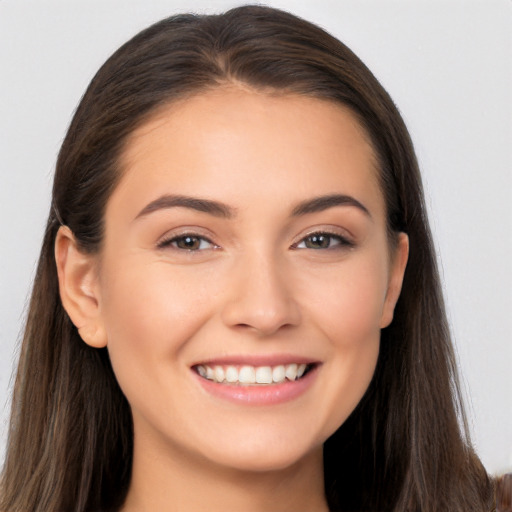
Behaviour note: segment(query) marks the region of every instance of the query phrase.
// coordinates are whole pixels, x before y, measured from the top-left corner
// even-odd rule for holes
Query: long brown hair
[[[70,227],[83,251],[92,253],[101,249],[105,206],[122,173],[118,164],[127,136],[165,104],[234,81],[269,93],[291,93],[331,100],[351,108],[370,137],[379,163],[381,185],[386,202],[389,234],[405,231],[410,239],[410,256],[393,323],[382,331],[380,356],[372,383],[353,414],[324,445],[326,495],[332,511],[489,511],[492,504],[492,483],[470,445],[425,207],[419,170],[409,134],[391,98],[361,61],[345,45],[316,26],[283,11],[261,6],[244,6],[219,15],[179,15],[163,20],[138,34],[113,54],[94,77],[77,109],[59,154],[54,181],[53,198],[33,291],[15,386],[8,447],[1,485],[0,509],[10,512],[86,511],[115,510],[122,504],[129,485],[132,461],[133,435],[130,407],[118,386],[110,364],[107,349],[94,349],[83,343],[60,303],[54,251],[55,237],[61,223]]]

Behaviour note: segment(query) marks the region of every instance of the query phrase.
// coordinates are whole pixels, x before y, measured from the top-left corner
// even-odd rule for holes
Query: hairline
[[[219,92],[240,91],[278,99],[283,97],[313,99],[333,106],[349,114],[353,121],[356,129],[370,148],[371,163],[375,180],[383,200],[386,222],[388,243],[391,257],[397,244],[399,232],[392,229],[389,220],[389,215],[383,179],[384,166],[376,144],[364,122],[364,117],[354,108],[347,103],[334,98],[286,87],[280,88],[268,86],[257,86],[243,80],[228,76],[228,77],[203,86],[192,87],[190,91],[182,92],[156,104],[139,118],[130,131],[122,140],[116,156],[114,174],[116,174],[113,187],[105,205],[104,218],[106,213],[110,199],[128,171],[130,164],[126,157],[128,147],[134,139],[142,133],[147,125],[167,115],[175,109],[198,97]]]

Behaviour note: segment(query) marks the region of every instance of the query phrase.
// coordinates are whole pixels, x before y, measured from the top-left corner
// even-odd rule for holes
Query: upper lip
[[[258,367],[261,366],[272,366],[285,365],[294,363],[301,364],[309,364],[318,363],[319,361],[314,358],[299,355],[287,354],[273,354],[251,355],[244,354],[246,355],[229,355],[204,359],[196,362],[192,366],[204,365],[213,366],[217,365],[222,366],[226,365],[241,366],[245,365]]]

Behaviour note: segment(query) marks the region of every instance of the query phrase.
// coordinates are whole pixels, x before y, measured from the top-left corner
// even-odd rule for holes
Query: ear
[[[97,266],[97,256],[79,251],[73,232],[66,226],[61,226],[57,234],[55,244],[55,257],[57,268],[61,301],[72,322],[77,328],[84,342],[95,348],[101,348],[107,346],[107,339],[105,329],[101,318],[99,304],[99,292]]]
[[[391,266],[389,280],[381,320],[380,327],[384,328],[390,325],[393,319],[395,306],[400,295],[409,252],[409,238],[405,233],[401,232],[398,236],[398,241],[391,257]]]

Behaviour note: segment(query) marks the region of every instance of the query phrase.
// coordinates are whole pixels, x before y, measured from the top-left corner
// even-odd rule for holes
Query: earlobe
[[[396,246],[391,264],[391,269],[389,281],[385,300],[382,314],[380,328],[384,328],[390,325],[393,319],[395,306],[400,295],[409,253],[409,239],[406,233],[401,232],[398,236],[398,241]]]
[[[67,226],[61,226],[57,234],[55,244],[55,257],[58,275],[60,296],[63,306],[85,343],[96,348],[102,348],[108,344],[99,306],[99,293],[96,256],[79,251],[75,237]]]

